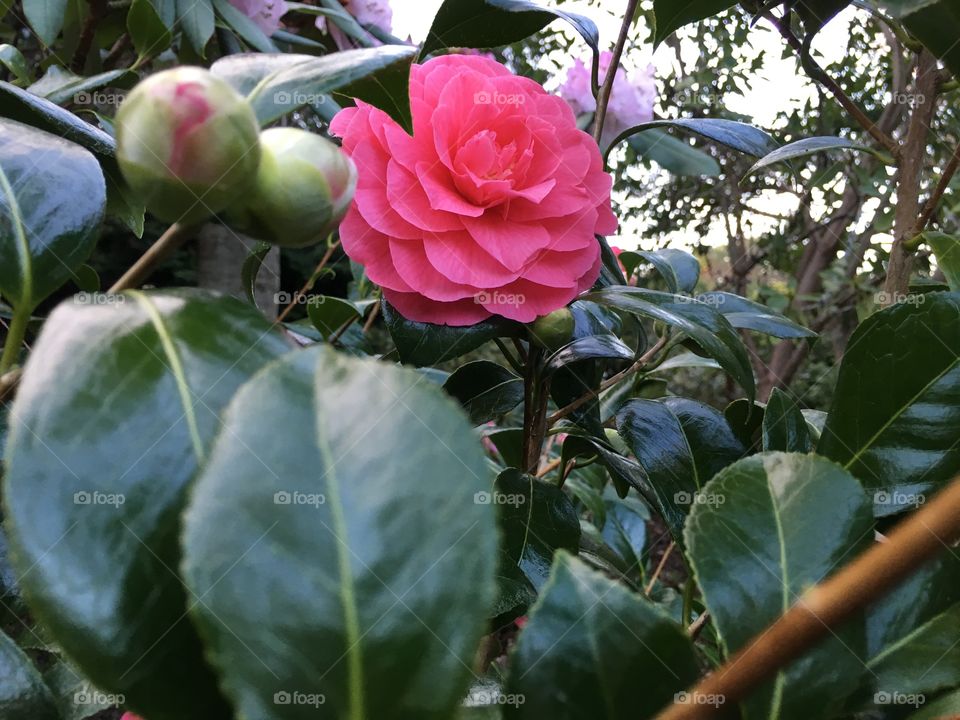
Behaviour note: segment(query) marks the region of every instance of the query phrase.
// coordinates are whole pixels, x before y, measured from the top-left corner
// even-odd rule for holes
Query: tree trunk
[[[247,293],[242,280],[242,266],[257,244],[256,240],[237,233],[225,226],[209,222],[201,228],[198,238],[198,286],[232,295],[246,301]],[[270,320],[275,320],[278,313],[277,295],[280,289],[280,263],[279,248],[273,248],[266,256],[258,274],[254,290],[256,304]]]

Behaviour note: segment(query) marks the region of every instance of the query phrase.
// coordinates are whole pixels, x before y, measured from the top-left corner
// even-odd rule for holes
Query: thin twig
[[[626,9],[619,36],[597,98],[597,108],[593,131],[594,140],[599,144],[601,139],[609,102],[615,78],[629,33],[636,11],[639,0],[628,0]]]
[[[174,223],[163,234],[107,292],[113,294],[126,290],[140,287],[162,262],[169,258],[174,252],[190,238],[197,226]]]
[[[675,542],[671,541],[661,558],[655,570],[647,584],[644,590],[644,594],[649,597],[658,579],[665,567],[668,560],[676,546]]]
[[[798,55],[801,65],[809,76],[828,90],[839,103],[863,129],[867,131],[881,146],[896,157],[900,151],[900,145],[895,139],[878,127],[856,103],[848,96],[840,86],[810,55],[810,43],[813,38],[813,33],[802,41],[793,33],[788,23],[767,11],[763,16],[772,23],[787,43]]]
[[[379,314],[381,305],[378,301],[374,306],[362,329],[363,334],[367,334],[370,330]]]
[[[878,600],[960,539],[960,477],[929,503],[900,523],[885,543],[876,543],[829,579],[809,590],[782,616],[748,643],[724,665],[710,674],[688,692],[693,697],[723,697],[726,705],[734,705],[847,620]],[[715,716],[715,708],[694,702],[687,704],[674,703],[657,716],[658,720],[696,720]]]
[[[691,623],[687,630],[688,635],[693,641],[697,638],[702,630],[705,626],[710,617],[709,612],[705,611],[697,617],[697,619],[692,623]]]
[[[22,376],[22,370],[17,369],[6,373],[0,376],[0,404],[14,401],[13,400]]]
[[[958,144],[948,163],[944,169],[937,186],[930,197],[925,204],[918,219],[915,234],[922,233],[931,220],[954,175],[960,166],[960,144]]]
[[[559,466],[561,462],[562,458],[555,458],[546,465],[539,470],[536,475],[539,478],[543,477],[548,474]]]
[[[340,246],[340,241],[338,240],[330,245],[318,264],[314,271],[301,288],[295,293],[294,297],[291,301],[281,313],[277,319],[277,324],[282,323],[292,310],[312,287],[317,277],[332,257],[337,248]]]
[[[642,369],[667,343],[667,338],[662,338],[631,366],[605,381],[595,390],[590,390],[581,397],[560,409],[547,418],[547,428],[598,397],[601,393],[617,384],[627,377]]]

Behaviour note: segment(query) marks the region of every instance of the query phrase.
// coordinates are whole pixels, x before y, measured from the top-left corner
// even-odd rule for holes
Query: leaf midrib
[[[348,692],[349,704],[348,717],[352,720],[362,720],[366,719],[364,692],[363,662],[359,616],[347,542],[347,524],[343,509],[339,480],[335,472],[336,462],[329,442],[326,424],[326,415],[321,410],[316,387],[313,396],[317,436],[317,445],[326,482],[327,498],[334,527],[338,568],[340,579],[340,596],[343,609],[347,646],[346,650],[348,673]]]
[[[17,198],[6,174],[0,166],[0,187],[8,200],[16,239],[21,270],[21,297],[19,298],[20,306],[14,309],[24,312],[32,312],[33,308],[29,307],[32,303],[33,286],[32,279],[32,263],[28,241],[24,232],[23,216]],[[13,303],[13,298],[9,298],[9,302]]]

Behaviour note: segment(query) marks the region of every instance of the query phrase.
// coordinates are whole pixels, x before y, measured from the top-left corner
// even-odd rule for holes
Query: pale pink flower
[[[392,33],[393,12],[389,0],[348,0],[344,3],[344,7],[362,26],[374,26],[386,33]],[[328,31],[339,49],[348,49],[355,44],[332,22],[328,25],[325,17],[318,17],[316,21],[316,27],[322,31]]]
[[[287,6],[285,0],[228,0],[231,4],[249,18],[269,37],[280,28],[282,16],[287,12]]]
[[[600,145],[605,148],[624,130],[653,119],[653,109],[656,97],[656,88],[653,65],[649,65],[644,69],[639,69],[628,72],[621,66],[617,67]],[[577,58],[568,71],[565,79],[559,88],[559,94],[571,107],[576,115],[596,112],[596,100],[592,91],[590,65]],[[612,61],[612,53],[605,51],[600,56],[600,77],[601,83]]]

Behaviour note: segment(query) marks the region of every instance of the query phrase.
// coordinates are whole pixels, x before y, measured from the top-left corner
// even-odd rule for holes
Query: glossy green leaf
[[[0,61],[17,79],[20,83],[25,85],[29,83],[31,79],[28,65],[26,60],[21,51],[12,45],[5,43],[0,45]]]
[[[656,27],[654,45],[658,45],[677,30],[685,25],[699,21],[725,11],[737,4],[729,0],[683,0],[679,2],[675,0],[654,0],[653,7],[656,20]]]
[[[720,168],[715,159],[690,145],[687,141],[676,138],[659,129],[653,129],[640,134],[633,135],[628,138],[628,143],[639,156],[653,161],[672,174],[680,176],[695,176],[713,177],[720,174]]]
[[[749,451],[759,451],[762,444],[762,428],[765,406],[757,402],[752,402],[744,398],[740,398],[729,403],[724,410],[724,416],[736,436]]]
[[[302,62],[289,62],[287,58],[280,61],[282,66],[261,79],[247,95],[262,125],[271,123],[320,97],[333,91],[368,102],[385,111],[403,127],[409,131],[411,127],[408,86],[409,69],[417,49],[406,46],[386,45],[378,47],[344,51],[320,57],[310,57]],[[260,69],[265,63],[273,63],[272,55],[242,61],[243,67]],[[239,68],[235,65],[220,70],[228,70],[235,79]],[[231,59],[218,61],[213,67],[227,62]]]
[[[960,361],[960,294],[939,292],[916,296],[915,302],[894,305],[870,316],[852,335],[840,368],[833,402],[816,451],[837,461],[855,475],[874,496],[876,514],[883,516],[914,507],[960,471]]]
[[[127,225],[138,237],[142,235],[145,209],[126,184],[115,161],[115,141],[109,134],[82,120],[73,113],[31,93],[0,80],[0,96],[3,116],[51,133],[77,144],[92,152],[100,163],[107,185],[107,212]]]
[[[665,280],[669,291],[675,293],[691,293],[696,286],[699,280],[701,268],[698,260],[692,254],[677,249],[668,248],[655,251],[637,251],[639,256],[653,265]]]
[[[669,398],[662,400],[630,400],[617,413],[617,430],[647,474],[656,495],[657,507],[675,539],[683,543],[682,531],[688,512],[702,500],[700,493],[704,485],[719,471],[741,458],[746,450],[737,438],[721,413],[705,405],[683,398]]]
[[[215,27],[215,20],[212,0],[175,0],[177,20],[185,35],[196,53],[203,58],[206,45],[213,34]]]
[[[820,582],[872,541],[873,526],[870,502],[857,480],[832,462],[812,455],[765,453],[742,460],[723,471],[702,489],[705,501],[697,504],[690,515],[685,532],[689,559],[726,654],[734,653],[791,607],[809,586]],[[755,692],[743,704],[748,717],[777,717],[783,720],[832,717],[856,688],[863,667],[858,655],[865,644],[863,622],[849,623]]]
[[[26,655],[20,650],[12,639],[0,630],[0,716],[5,720],[60,720],[53,696],[37,670]]]
[[[556,558],[548,583],[534,607],[512,655],[506,697],[521,696],[524,702],[504,705],[504,718],[570,720],[637,720],[650,717],[673,701],[674,696],[700,676],[693,647],[683,630],[650,602],[587,566],[581,561],[561,551]]]
[[[448,719],[466,690],[471,663],[493,602],[496,538],[494,506],[477,501],[479,493],[490,487],[481,446],[456,404],[415,372],[373,361],[353,359],[317,345],[273,363],[240,391],[225,414],[224,428],[195,487],[185,521],[185,575],[191,591],[204,600],[191,608],[223,687],[241,717],[277,720],[323,716],[396,720]]]
[[[650,517],[646,507],[638,500],[631,498],[609,499],[605,501],[605,521],[601,531],[603,539],[623,560],[625,565],[633,571],[642,571],[644,567],[645,550],[647,539],[647,522]]]
[[[445,0],[436,13],[422,50],[422,56],[447,47],[490,48],[515,43],[539,31],[556,19],[562,19],[572,25],[592,49],[595,54],[599,53],[599,32],[595,23],[588,17],[527,0]]]
[[[61,659],[43,673],[43,680],[49,689],[58,708],[60,720],[86,720],[122,703],[123,698],[103,692],[93,686],[67,661]]]
[[[663,322],[675,328],[697,343],[707,354],[717,360],[725,371],[729,373],[752,398],[755,393],[755,382],[747,351],[737,332],[724,317],[711,306],[683,296],[638,288],[624,286],[607,288],[587,295],[585,299],[640,316]]]
[[[0,293],[15,306],[33,309],[38,303],[72,278],[75,270],[87,260],[94,246],[105,209],[106,191],[103,175],[95,157],[78,145],[19,123],[0,120],[0,279]]]
[[[345,323],[359,318],[360,314],[355,305],[349,301],[344,299],[330,296],[317,296],[310,299],[307,305],[308,316],[313,324],[323,335],[324,339],[328,339],[342,328]]]
[[[617,452],[607,440],[605,433],[597,434],[585,429],[571,426],[564,426],[563,430],[567,436],[563,443],[561,455],[561,466],[568,470],[570,462],[578,458],[598,461],[608,470],[618,495],[622,498],[627,496],[629,488],[633,488],[655,506],[655,493],[644,470],[634,459],[626,457],[624,453]]]
[[[24,0],[23,5],[23,12],[26,19],[42,43],[48,47],[53,45],[63,26],[67,10],[67,0]]]
[[[620,134],[611,145],[611,149],[632,135],[659,128],[673,128],[688,131],[740,152],[756,157],[763,157],[777,148],[777,143],[768,133],[752,125],[731,120],[708,118],[682,118],[671,120],[655,120],[632,127]]]
[[[126,80],[135,79],[136,75],[125,69],[112,70],[86,77],[74,74],[52,65],[42,79],[30,86],[29,91],[59,105],[70,103],[87,104],[91,102],[91,92],[108,86],[129,84]]]
[[[954,720],[955,716],[960,715],[960,691],[954,691],[938,698],[926,704],[919,710],[909,716],[909,720]]]
[[[180,520],[185,492],[220,425],[219,412],[242,383],[269,360],[288,350],[286,342],[255,309],[239,300],[192,291],[100,295],[101,302],[63,304],[51,315],[30,357],[12,414],[5,496],[11,542],[29,606],[81,670],[105,691],[124,694],[131,707],[154,720],[225,718],[227,711],[201,656],[200,643],[185,616],[188,600],[178,573]]]
[[[927,231],[922,234],[924,242],[928,243],[934,252],[938,266],[943,273],[951,290],[960,292],[960,240],[955,236],[940,232],[932,231]]]
[[[559,548],[576,552],[579,545],[581,531],[577,513],[569,497],[558,487],[511,468],[501,473],[497,479],[492,493],[487,492],[478,497],[479,501],[494,504],[498,509],[504,549],[509,558],[517,564],[535,588],[539,590],[547,580],[554,554]]]
[[[286,53],[269,54],[265,53],[239,53],[220,58],[210,66],[211,72],[227,81],[242,95],[249,95],[257,85],[275,73],[314,60],[315,56],[302,54]]]
[[[511,411],[524,400],[524,380],[508,369],[491,361],[480,360],[463,365],[453,372],[443,385],[444,390],[461,404],[474,425],[480,425],[495,419]]]
[[[762,422],[762,450],[767,451],[775,451],[805,453],[812,451],[812,443],[806,421],[800,409],[792,398],[786,392],[774,387],[769,398]]]
[[[172,34],[155,7],[153,0],[133,0],[127,15],[127,29],[139,58],[151,58],[164,51],[172,43]]]
[[[844,150],[865,152],[876,155],[877,151],[869,147],[841,137],[809,137],[794,142],[784,146],[764,156],[748,170],[747,176],[776,164],[790,161],[822,152],[834,150]]]
[[[510,467],[520,467],[523,461],[522,456],[522,452],[523,432],[521,428],[508,428],[490,431],[484,435],[494,446],[506,465]]]
[[[508,336],[516,333],[516,326],[501,318],[494,318],[469,327],[455,327],[410,321],[403,317],[384,300],[382,307],[382,316],[394,342],[402,362],[419,366],[436,364],[459,357],[498,337]]]
[[[577,338],[550,356],[545,364],[544,373],[549,374],[569,364],[585,360],[609,360],[630,361],[634,360],[634,352],[618,338],[612,335],[593,335]]]
[[[816,337],[816,333],[761,304],[731,293],[719,291],[713,291],[698,295],[696,299],[714,307],[737,329],[751,330],[782,339],[795,339]]]

